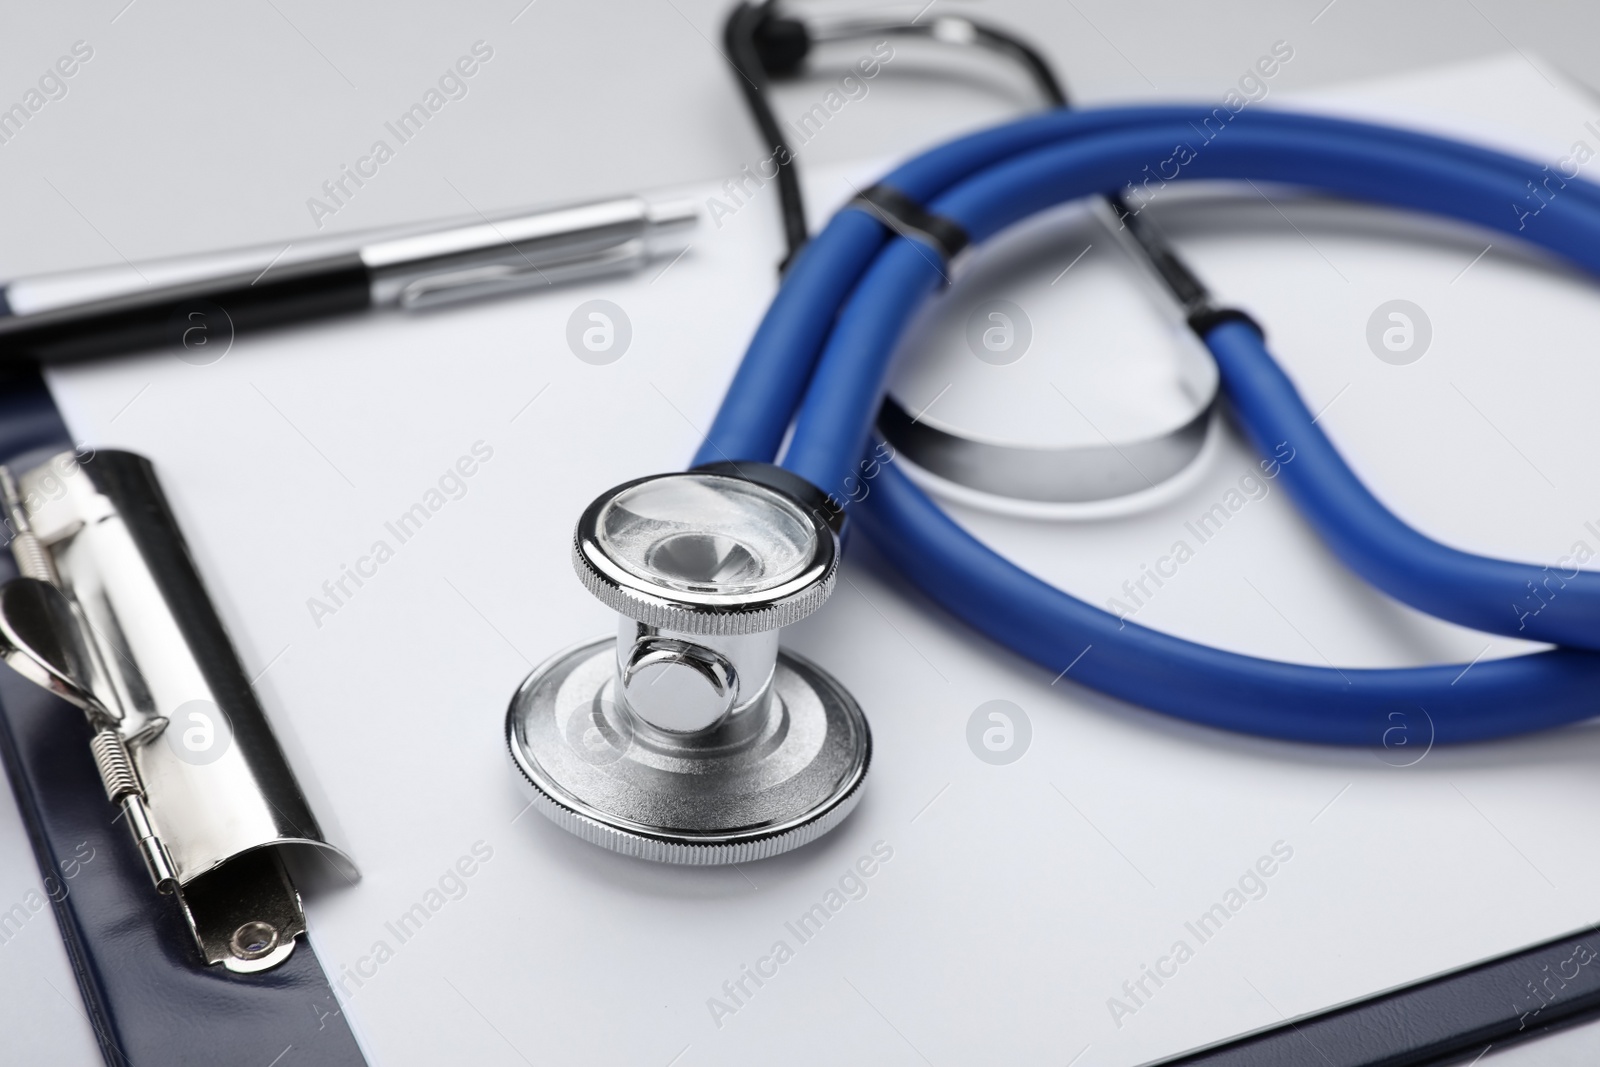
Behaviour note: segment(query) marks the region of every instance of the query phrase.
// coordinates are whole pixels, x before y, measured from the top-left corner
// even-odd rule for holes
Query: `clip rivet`
[[[239,926],[230,937],[229,947],[235,957],[242,960],[254,960],[267,956],[276,948],[279,938],[277,928],[271,924],[263,921],[250,921]]]

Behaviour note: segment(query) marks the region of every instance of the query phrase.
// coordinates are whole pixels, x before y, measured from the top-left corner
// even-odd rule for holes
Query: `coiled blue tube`
[[[1433,614],[1477,629],[1569,646],[1555,651],[1475,665],[1372,671],[1304,667],[1225,653],[1123,622],[1026,575],[965,534],[895,469],[881,472],[859,515],[863,528],[927,594],[985,633],[1054,671],[1093,644],[1073,677],[1096,688],[1165,712],[1230,729],[1328,743],[1377,743],[1397,715],[1427,714],[1440,741],[1481,739],[1556,725],[1600,713],[1600,646],[1600,575],[1488,559],[1446,547],[1409,528],[1375,499],[1342,461],[1250,324],[1231,320],[1206,334],[1228,396],[1251,439],[1266,452],[1285,440],[1296,449],[1296,464],[1283,470],[1292,499],[1345,563],[1388,594]],[[912,160],[885,181],[962,225],[976,242],[1054,203],[1134,185],[1150,197],[1167,181],[1197,178],[1246,179],[1294,184],[1448,216],[1520,236],[1600,274],[1600,188],[1498,153],[1403,131],[1277,112],[1141,108],[1047,114],[964,138]],[[864,212],[846,209],[797,262],[750,349],[701,457],[771,460],[792,413],[795,427],[784,466],[839,496],[861,458],[884,388],[890,356],[908,318],[942,279],[942,265],[931,248],[889,234]],[[1535,585],[1545,593],[1537,614],[1518,609]]]
[[[893,465],[885,465],[857,516],[861,529],[924,594],[983,633],[1056,674],[1071,665],[1070,680],[1174,716],[1230,730],[1291,740],[1375,746],[1399,736],[1413,744],[1473,741],[1523,733],[1588,718],[1600,711],[1600,655],[1563,649],[1478,663],[1382,670],[1332,669],[1277,662],[1219,650],[1124,621],[1055,589],[1013,565],[963,531]]]

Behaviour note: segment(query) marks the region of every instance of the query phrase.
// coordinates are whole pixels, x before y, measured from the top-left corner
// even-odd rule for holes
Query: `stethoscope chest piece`
[[[742,478],[690,471],[627,482],[597,499],[578,522],[573,551],[574,566],[588,590],[619,613],[618,633],[562,652],[533,671],[514,695],[507,717],[507,743],[531,802],[542,814],[584,840],[627,855],[668,863],[702,865],[742,862],[778,854],[812,841],[839,823],[857,803],[870,759],[870,732],[859,706],[838,682],[806,660],[779,649],[779,630],[821,606],[834,585],[839,543],[832,529],[788,494]]]

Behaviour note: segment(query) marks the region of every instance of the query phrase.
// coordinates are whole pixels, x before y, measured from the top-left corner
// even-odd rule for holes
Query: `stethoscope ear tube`
[[[1301,740],[1348,744],[1379,743],[1390,711],[1425,712],[1439,741],[1476,740],[1582,720],[1600,711],[1600,657],[1579,649],[1600,649],[1600,574],[1563,571],[1561,592],[1534,615],[1514,608],[1551,573],[1538,566],[1488,559],[1441,545],[1407,526],[1367,491],[1318,427],[1252,324],[1225,316],[1195,323],[1218,363],[1226,395],[1247,434],[1266,456],[1285,446],[1297,457],[1282,469],[1293,499],[1344,563],[1385,592],[1430,614],[1488,632],[1568,645],[1552,652],[1476,664],[1370,671],[1299,666],[1221,652],[1124,622],[1031,578],[964,534],[891,463],[877,476],[874,492],[855,508],[865,532],[928,594],[979,629],[1053,671],[1092,645],[1073,678],[1151,708],[1225,728]],[[772,459],[792,417],[795,425],[782,464],[831,494],[854,473],[881,397],[889,359],[906,322],[926,295],[947,281],[947,266],[926,243],[895,236],[865,212],[851,207],[838,215],[797,260],[744,360],[700,460]],[[1250,179],[1298,184],[1449,216],[1520,236],[1600,273],[1600,188],[1573,178],[1532,221],[1505,210],[1543,173],[1532,163],[1438,138],[1350,122],[1262,111],[1233,115],[1227,128],[1193,154],[1180,178]],[[1039,209],[1120,186],[1176,142],[1194,138],[1214,116],[1188,108],[1137,108],[1050,114],[963,138],[907,163],[884,181],[981,240]]]

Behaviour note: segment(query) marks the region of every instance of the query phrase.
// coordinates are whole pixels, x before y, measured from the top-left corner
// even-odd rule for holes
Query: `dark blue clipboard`
[[[1402,1067],[1474,1062],[1488,1050],[1535,1038],[1600,1014],[1600,925],[1474,965],[1281,1024],[1160,1062],[1162,1067]]]
[[[174,901],[156,892],[133,840],[106,795],[90,755],[88,726],[82,712],[10,671],[0,669],[0,758],[17,799],[95,1037],[110,1067],[174,1067],[180,1065],[263,1067],[355,1067],[366,1063],[316,956],[304,938],[284,964],[260,975],[240,975],[203,963]],[[8,368],[0,382],[0,463],[73,448],[70,436],[36,369]],[[17,573],[8,552],[0,556],[0,579],[9,580]]]

